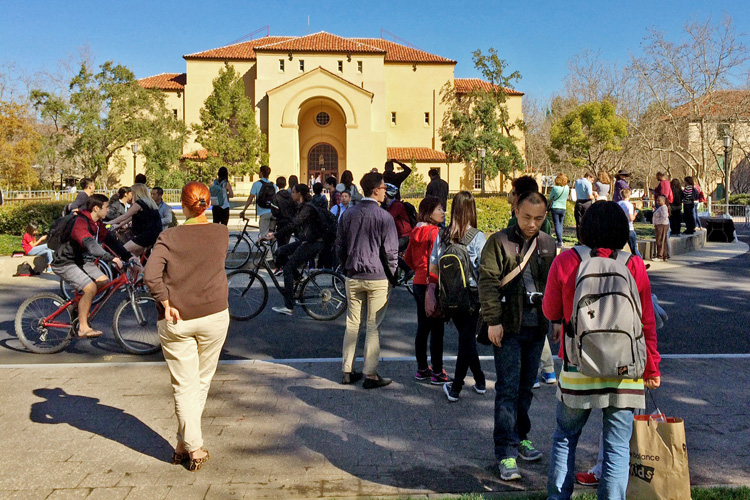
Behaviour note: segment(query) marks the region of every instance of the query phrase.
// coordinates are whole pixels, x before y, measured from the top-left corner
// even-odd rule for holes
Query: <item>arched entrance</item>
[[[307,167],[308,175],[314,179],[318,179],[319,177],[323,180],[332,175],[338,179],[338,154],[335,148],[331,145],[327,143],[318,143],[310,149],[307,155]]]
[[[298,122],[299,131],[300,177],[300,182],[309,182],[320,176],[323,180],[330,175],[340,179],[340,175],[346,168],[346,118],[340,106],[334,101],[325,97],[317,97],[305,101],[300,107]]]

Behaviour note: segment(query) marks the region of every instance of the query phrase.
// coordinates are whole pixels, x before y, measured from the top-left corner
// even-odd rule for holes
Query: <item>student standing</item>
[[[595,176],[588,171],[583,177],[576,180],[574,186],[577,198],[575,204],[574,211],[574,215],[576,223],[576,227],[577,237],[580,243],[579,227],[584,213],[591,205],[595,198],[592,183]]]
[[[563,174],[559,174],[555,179],[553,187],[551,191],[549,200],[552,213],[557,244],[557,248],[562,248],[563,244],[562,235],[563,237],[563,225],[567,207],[567,202],[570,192],[568,184],[568,178]]]
[[[634,228],[633,221],[635,220],[637,213],[633,205],[630,201],[631,193],[631,189],[624,189],[620,191],[621,200],[617,203],[622,208],[628,219],[629,227],[629,234],[628,243],[632,254],[641,257],[638,249],[637,240],[637,235]]]
[[[652,259],[655,261],[666,261],[670,257],[668,245],[669,219],[669,210],[667,207],[667,199],[665,195],[661,195],[656,199],[657,207],[653,215],[653,222],[655,229],[656,251],[657,256]]]

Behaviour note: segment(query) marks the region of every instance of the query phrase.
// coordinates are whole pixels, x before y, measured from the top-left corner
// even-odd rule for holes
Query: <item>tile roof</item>
[[[204,148],[198,150],[191,153],[186,153],[181,156],[181,159],[196,160],[204,160],[208,158],[209,154],[208,150]],[[216,156],[216,153],[212,153],[212,156]]]
[[[320,66],[308,71],[303,74],[285,82],[267,91],[269,95],[273,93],[277,90],[287,86],[303,78],[308,78],[317,72],[323,73],[348,85],[360,92],[367,94],[372,98],[375,95],[370,91],[365,89],[363,85],[361,86],[347,80],[339,75],[332,72]]]
[[[420,161],[437,161],[446,162],[446,156],[444,152],[425,147],[387,147],[387,155],[388,159],[393,159],[401,161],[409,161],[413,160]]]
[[[255,48],[260,46],[272,44],[291,39],[296,37],[282,36],[268,36],[257,39],[208,50],[183,56],[184,59],[222,59],[245,60],[252,60],[256,59]]]
[[[493,84],[484,80],[476,78],[454,78],[454,87],[457,94],[466,94],[476,89],[488,91],[493,88]],[[517,96],[521,96],[525,93],[509,88],[505,88],[506,95]],[[499,86],[495,85],[494,88],[500,88]]]
[[[140,79],[137,81],[141,86],[145,88],[165,90],[184,90],[186,83],[186,73],[163,73],[161,74]]]
[[[672,112],[672,116],[676,118],[687,118],[691,120],[704,116],[710,119],[717,120],[737,118],[750,118],[750,91],[742,90],[723,90],[712,92],[697,99],[677,107]],[[694,104],[697,104],[697,113],[694,108]]]
[[[388,40],[380,38],[352,38],[352,40],[377,47],[386,51],[385,62],[412,62],[443,63],[456,64],[456,61],[432,54],[419,49],[410,47]]]
[[[347,53],[374,53],[378,54],[385,53],[385,50],[369,45],[335,35],[323,32],[313,34],[256,47],[256,51],[284,51],[307,52],[324,52]]]

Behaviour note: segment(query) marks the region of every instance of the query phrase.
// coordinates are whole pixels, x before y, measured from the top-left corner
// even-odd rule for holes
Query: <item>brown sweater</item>
[[[145,268],[144,279],[158,305],[160,319],[164,319],[164,312],[160,301],[169,300],[171,305],[178,310],[183,320],[196,319],[228,309],[228,285],[224,265],[228,243],[228,229],[225,225],[211,223],[178,226],[163,231],[154,246]]]

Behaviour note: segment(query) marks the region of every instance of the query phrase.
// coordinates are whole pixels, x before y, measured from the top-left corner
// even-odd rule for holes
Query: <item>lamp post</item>
[[[486,152],[485,148],[481,147],[480,147],[478,151],[481,158],[481,193],[485,195],[485,186],[484,165],[484,160],[486,153]]]
[[[136,166],[137,154],[139,146],[136,140],[131,146],[131,147],[133,154],[133,183],[135,183],[136,171]]]
[[[724,178],[725,200],[725,215],[729,217],[729,185],[730,179],[729,156],[729,149],[731,145],[732,139],[728,132],[723,136],[724,156]]]

